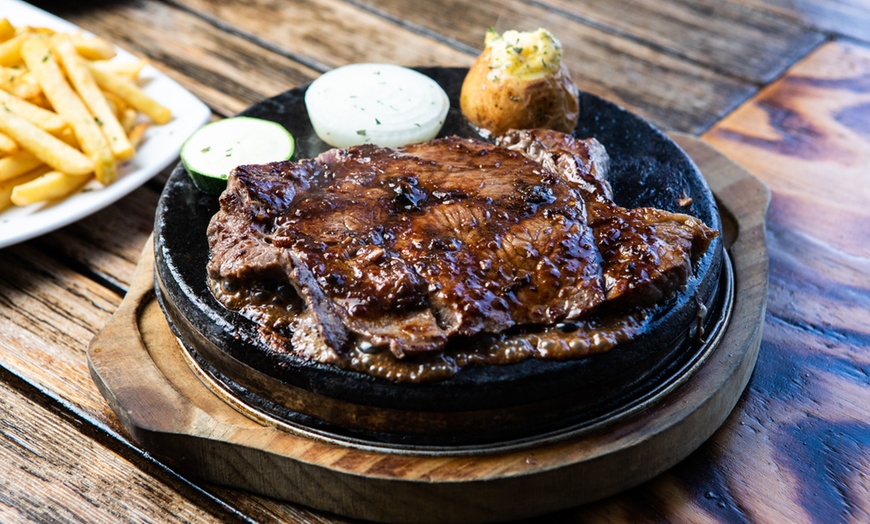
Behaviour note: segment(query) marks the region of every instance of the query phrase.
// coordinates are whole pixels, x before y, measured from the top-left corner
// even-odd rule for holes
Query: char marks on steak
[[[544,325],[577,320],[602,307],[645,306],[673,293],[688,279],[693,258],[704,251],[715,233],[694,218],[652,209],[628,210],[613,204],[607,179],[608,157],[596,140],[579,140],[557,132],[523,131],[501,138],[501,146],[454,136],[393,150],[367,145],[327,152],[315,159],[240,167],[233,172],[208,231],[211,253],[208,271],[213,291],[227,306],[252,311],[278,346],[286,330],[293,351],[321,361],[336,361],[344,351],[388,347],[395,357],[436,352],[457,337],[500,333],[516,326]],[[251,299],[250,289],[283,289],[271,299]],[[289,284],[298,299],[281,300]]]

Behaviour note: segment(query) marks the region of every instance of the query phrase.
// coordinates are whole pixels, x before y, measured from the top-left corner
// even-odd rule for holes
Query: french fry
[[[131,106],[147,116],[158,125],[167,123],[173,118],[170,110],[149,96],[137,85],[131,80],[118,76],[113,75],[98,63],[90,63],[89,66],[97,82],[103,89],[113,92],[124,100]]]
[[[93,60],[108,60],[116,56],[116,52],[113,45],[107,41],[99,37],[88,37],[80,33],[73,33],[68,36],[78,55],[86,59]]]
[[[14,27],[8,19],[4,17],[5,18],[0,18],[0,43],[8,40],[15,36],[16,32]]]
[[[22,64],[18,66],[6,67],[0,66],[0,89],[25,100],[31,101],[41,95],[41,89],[38,84],[30,73]]]
[[[54,135],[55,136],[67,144],[80,151],[81,151],[81,148],[76,137],[73,129],[69,127],[65,127],[61,132]]]
[[[40,167],[10,180],[0,182],[0,212],[12,206],[13,204],[11,197],[14,188],[19,185],[26,183],[44,174],[50,170],[50,168],[44,165]]]
[[[139,59],[135,61],[117,61],[102,60],[93,62],[94,65],[106,73],[129,78],[134,81],[140,75],[142,70],[149,62],[144,59]]]
[[[37,36],[44,37],[53,35],[57,32],[55,30],[49,27],[41,26],[24,26],[20,27],[17,33],[21,34],[25,34],[31,36]]]
[[[8,136],[1,132],[0,133],[0,153],[7,154],[17,153],[20,149],[17,143],[12,139]]]
[[[7,40],[4,42],[0,43],[0,66],[13,66],[23,63],[20,54],[20,50],[23,43],[27,38],[26,34],[21,34]]]
[[[17,82],[21,76],[27,74],[27,70],[21,66],[14,66],[10,67],[0,66],[0,89],[11,93],[17,84]]]
[[[4,91],[0,91],[0,108],[10,111],[28,120],[32,123],[45,130],[51,132],[58,132],[66,126],[66,121],[58,114],[24,100]]]
[[[11,112],[0,109],[0,131],[8,135],[22,147],[53,168],[67,173],[83,175],[94,171],[94,162],[80,151],[76,149],[49,133]]]
[[[28,72],[24,67],[20,66],[12,66],[8,67],[4,66],[0,66],[0,89],[3,89],[7,91],[11,91],[11,87],[15,85],[16,78]]]
[[[4,157],[0,159],[0,182],[16,178],[44,163],[30,152],[26,150],[21,150],[17,152]]]
[[[131,143],[136,147],[140,144],[145,132],[149,126],[147,122],[139,122],[134,124],[132,128],[129,133],[128,137]]]
[[[134,109],[127,107],[121,112],[120,119],[121,123],[128,135],[131,133],[137,122],[138,116],[138,112]]]
[[[15,186],[12,191],[10,198],[13,204],[20,206],[24,206],[48,200],[56,200],[67,196],[80,188],[91,179],[91,175],[72,175],[52,170],[32,180]]]
[[[21,45],[21,55],[31,72],[35,75],[47,98],[60,115],[73,127],[77,139],[83,151],[93,160],[94,170],[98,180],[105,185],[115,180],[117,173],[117,165],[108,141],[94,118],[66,80],[47,42],[43,39],[29,39]]]
[[[116,117],[120,120],[124,110],[128,107],[126,103],[117,96],[110,92],[101,90],[101,91],[107,102],[107,103],[112,110]]]
[[[120,160],[127,160],[133,157],[135,151],[133,146],[128,139],[124,130],[97,84],[90,71],[78,55],[69,38],[64,35],[60,35],[55,39],[53,48],[57,53],[63,66],[76,91],[84,102],[100,127],[108,142],[114,157]]]
[[[119,163],[132,157],[150,125],[166,123],[172,119],[171,111],[145,93],[139,86],[138,78],[148,61],[143,59],[128,61],[113,60],[117,53],[109,41],[80,33],[59,33],[50,28],[13,25],[0,15],[0,212],[11,206],[63,198],[75,192],[95,176],[104,185],[116,178]]]

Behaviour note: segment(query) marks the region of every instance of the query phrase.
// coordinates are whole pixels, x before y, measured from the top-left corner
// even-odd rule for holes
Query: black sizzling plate
[[[395,433],[343,428],[287,409],[285,399],[299,389],[327,398],[391,410],[440,413],[496,410],[564,398],[570,404],[563,417],[544,417],[527,427],[491,428],[474,427],[444,436],[412,436],[409,441],[430,444],[475,443],[518,437],[599,416],[607,408],[648,391],[691,356],[690,332],[703,308],[714,309],[724,255],[721,240],[716,238],[698,264],[685,290],[663,307],[643,337],[604,354],[568,362],[533,360],[506,366],[468,367],[449,380],[423,384],[397,384],[272,351],[258,341],[255,324],[222,306],[209,292],[206,283],[207,244],[206,227],[218,207],[217,198],[196,191],[180,165],[173,171],[158,205],[155,227],[156,274],[161,302],[173,328],[206,369],[236,395],[281,419],[350,436],[389,442],[403,442],[409,439],[399,428]],[[677,145],[646,121],[617,106],[588,93],[581,93],[581,112],[575,136],[595,137],[605,145],[612,159],[612,183],[616,203],[626,207],[651,206],[695,215],[717,231],[722,227],[715,200],[698,169]],[[313,133],[303,101],[305,85],[253,105],[241,114],[273,120],[285,126],[297,138],[297,158],[313,157],[329,148]],[[467,69],[456,68],[420,68],[447,91],[452,107],[440,136],[455,134],[463,136],[478,136],[459,111],[458,96]],[[692,205],[681,208],[677,201],[686,195],[692,198]],[[291,390],[278,392],[285,383]]]

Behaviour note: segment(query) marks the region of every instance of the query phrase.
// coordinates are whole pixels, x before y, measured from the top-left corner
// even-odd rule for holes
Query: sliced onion
[[[361,63],[339,67],[326,73],[314,81],[307,90],[305,97],[306,108],[315,132],[320,139],[333,146],[342,148],[368,143],[386,147],[394,147],[427,141],[435,137],[443,126],[449,107],[449,99],[443,89],[431,78],[408,68],[389,64]]]

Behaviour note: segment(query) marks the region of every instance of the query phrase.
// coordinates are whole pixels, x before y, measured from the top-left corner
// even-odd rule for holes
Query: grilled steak
[[[498,333],[520,326],[542,326],[580,320],[595,311],[647,306],[679,290],[690,273],[693,258],[703,253],[715,233],[692,217],[651,209],[628,210],[613,204],[607,177],[608,163],[605,149],[594,139],[583,141],[557,132],[515,132],[501,139],[501,145],[451,137],[393,150],[368,146],[328,151],[315,159],[236,168],[208,230],[211,258],[207,269],[214,294],[228,307],[241,310],[261,323],[265,338],[319,361],[336,362],[348,351],[373,352],[386,346],[395,357],[437,353],[451,340]]]
[[[497,142],[506,148],[518,151],[577,184],[586,201],[588,222],[593,230],[596,246],[601,256],[602,271],[608,308],[618,309],[628,306],[643,307],[650,306],[670,295],[683,284],[691,273],[691,264],[705,252],[716,233],[692,216],[650,208],[625,209],[612,202],[612,192],[607,176],[607,154],[598,142],[576,140],[570,135],[548,130],[510,131]]]

